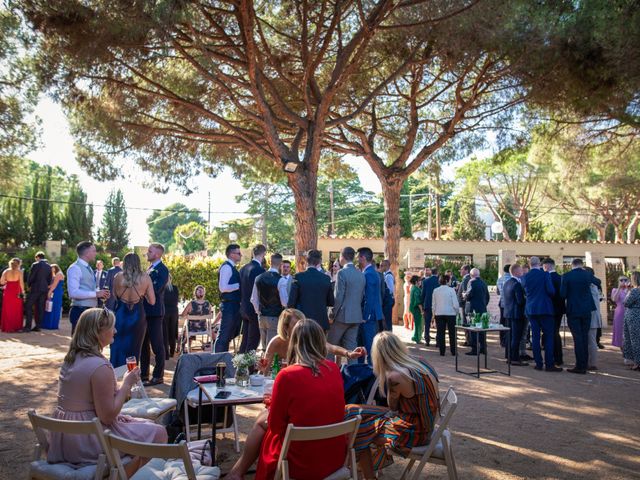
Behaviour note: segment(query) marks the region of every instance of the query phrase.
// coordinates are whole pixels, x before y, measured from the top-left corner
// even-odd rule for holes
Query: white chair
[[[111,465],[108,460],[107,446],[100,421],[96,418],[90,421],[72,421],[55,419],[39,415],[33,410],[29,410],[28,416],[38,441],[36,445],[34,459],[29,466],[29,478],[36,480],[101,480],[109,474],[109,469]],[[95,435],[103,449],[103,453],[99,454],[94,465],[75,465],[67,463],[50,463],[45,459],[49,446],[45,431],[53,432],[71,435]]]
[[[413,480],[418,480],[427,462],[446,466],[449,480],[458,480],[457,471],[451,441],[451,437],[448,427],[451,418],[457,406],[457,396],[453,388],[449,388],[446,394],[441,401],[441,407],[440,418],[436,422],[435,427],[428,444],[424,446],[414,447],[411,451],[408,457],[409,460],[401,475],[400,480],[410,478]],[[391,449],[387,450],[392,455],[397,456],[399,455]],[[418,463],[412,470],[416,462]]]
[[[357,467],[355,450],[353,448],[354,441],[362,418],[358,416],[349,420],[334,424],[322,426],[308,427],[296,427],[289,423],[284,439],[275,475],[274,480],[290,480],[287,456],[291,442],[296,441],[307,441],[320,440],[338,437],[344,435],[348,435],[348,446],[344,466],[324,479],[327,480],[357,480]]]
[[[240,453],[239,432],[235,406],[224,407],[224,414],[222,419],[217,419],[218,426],[216,428],[216,434],[220,434],[233,433],[234,439],[234,448],[236,453]],[[200,388],[196,387],[187,394],[184,405],[184,415],[185,435],[187,442],[191,442],[191,427],[189,413],[189,407],[197,408],[199,404],[200,394]],[[211,405],[206,396],[202,394],[202,405]],[[229,412],[232,416],[232,420],[230,426],[225,426],[229,424],[228,418]],[[211,419],[202,419],[206,421]]]
[[[132,475],[131,480],[187,480],[220,480],[220,469],[216,467],[208,467],[192,462],[187,446],[184,441],[176,445],[164,445],[132,441],[114,435],[108,431],[105,434],[107,446],[110,453],[115,460],[115,467],[111,472],[110,480],[129,480],[123,465],[120,459],[120,452],[133,456],[152,459]]]
[[[190,343],[191,339],[199,339],[202,346],[202,350],[204,351],[208,342],[209,346],[209,352],[213,354],[213,348],[214,338],[212,329],[215,310],[207,315],[187,315],[184,321],[181,339],[181,345],[182,353],[191,353]],[[194,327],[199,324],[203,325],[204,328],[196,328]],[[206,339],[203,341],[202,337]]]
[[[376,390],[378,389],[379,385],[379,381],[378,377],[376,377],[374,382],[368,395],[366,402],[367,405],[376,405],[375,398]]]

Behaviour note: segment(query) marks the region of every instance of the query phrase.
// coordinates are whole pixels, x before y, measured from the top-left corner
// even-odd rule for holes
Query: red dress
[[[323,361],[320,367],[320,376],[314,376],[310,368],[297,365],[288,366],[279,373],[274,384],[272,400],[268,421],[268,427],[263,440],[255,480],[273,480],[288,423],[292,423],[296,426],[318,426],[341,422],[344,418],[344,391],[343,382],[337,365],[330,361]],[[291,444],[288,455],[290,474],[292,478],[308,480],[320,480],[328,476],[343,466],[346,453],[346,437],[317,441],[295,442]]]
[[[0,323],[2,332],[15,332],[21,330],[23,327],[23,300],[17,296],[22,292],[20,281],[16,280],[17,281],[8,281],[5,286],[3,298],[1,317]]]

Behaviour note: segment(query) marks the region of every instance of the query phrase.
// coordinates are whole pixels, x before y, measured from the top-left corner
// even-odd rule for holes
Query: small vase
[[[241,387],[245,387],[249,386],[249,369],[246,367],[238,367],[235,374],[236,384],[237,385]]]

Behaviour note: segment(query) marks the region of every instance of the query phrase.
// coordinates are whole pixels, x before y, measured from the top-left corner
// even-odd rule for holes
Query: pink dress
[[[623,331],[625,307],[624,302],[629,290],[618,288],[614,288],[612,291],[611,298],[616,304],[613,321],[612,342],[612,346],[622,347],[623,341]]]
[[[52,416],[57,419],[70,420],[91,420],[97,416],[94,406],[90,378],[98,368],[109,368],[113,373],[113,387],[115,395],[117,387],[115,372],[107,359],[101,356],[78,356],[72,365],[63,364],[60,373],[59,381],[58,406]],[[97,438],[90,435],[68,435],[52,432],[49,437],[49,448],[47,454],[47,460],[52,463],[65,462],[76,464],[95,464],[98,456],[103,451]],[[164,427],[148,421],[119,414],[117,418],[111,425],[104,425],[105,429],[109,429],[116,435],[136,441],[147,442],[152,442],[162,434]]]

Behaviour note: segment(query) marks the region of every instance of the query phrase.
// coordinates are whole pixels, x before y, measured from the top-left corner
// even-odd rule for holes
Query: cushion
[[[351,472],[349,468],[345,467],[342,467],[337,471],[333,473],[324,479],[325,480],[348,480],[352,478]]]
[[[188,480],[188,478],[182,460],[167,460],[155,458],[147,463],[132,476],[129,480]],[[198,463],[194,461],[193,466],[198,480],[219,480],[220,476],[220,469],[217,467],[210,467],[202,466]]]
[[[198,405],[200,387],[197,387],[193,389],[187,394],[187,400],[189,404],[194,405]],[[202,394],[202,404],[209,403],[209,402],[205,394],[203,392]]]
[[[45,460],[38,460],[30,463],[30,477],[39,480],[93,480],[95,476],[97,465],[90,465],[82,466],[65,463],[49,463]],[[109,469],[105,467],[105,473],[109,473]]]
[[[149,398],[147,399],[132,399],[125,403],[121,411],[121,414],[152,420],[156,420],[157,418],[171,410],[175,409],[177,402],[174,398]]]

